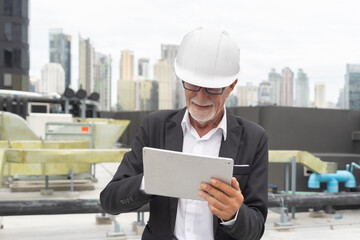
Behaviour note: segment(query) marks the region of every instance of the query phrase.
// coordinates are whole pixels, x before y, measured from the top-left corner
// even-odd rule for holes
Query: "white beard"
[[[201,103],[196,100],[194,96],[190,101],[190,106],[188,110],[192,118],[201,124],[205,123],[211,120],[215,117],[215,106],[214,102],[210,100],[210,99],[205,102]],[[202,111],[197,109],[194,105],[195,104],[201,106],[212,106],[211,109],[205,110]]]

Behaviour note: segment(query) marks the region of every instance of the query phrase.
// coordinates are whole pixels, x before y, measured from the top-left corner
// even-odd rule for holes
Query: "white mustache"
[[[208,100],[205,102],[203,102],[201,103],[194,98],[192,98],[191,101],[193,103],[200,106],[208,106],[212,105],[213,107],[214,103],[214,102],[210,100]]]

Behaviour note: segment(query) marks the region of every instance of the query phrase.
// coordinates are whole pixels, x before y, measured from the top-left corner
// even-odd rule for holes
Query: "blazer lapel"
[[[165,149],[170,150],[182,152],[183,142],[183,132],[181,126],[181,122],[183,118],[186,108],[184,108],[176,114],[168,121],[166,122],[165,141]],[[173,233],[174,232],[176,217],[178,201],[178,198],[169,198],[170,204],[170,216],[171,224],[170,222],[171,229],[171,233]]]
[[[241,139],[243,128],[236,120],[236,117],[233,115],[228,111],[226,111],[227,117],[227,138],[225,142],[223,138],[220,148],[219,156],[222,157],[232,158],[235,162],[238,153],[242,146]],[[216,234],[219,218],[214,215],[213,221],[213,225],[214,235]]]

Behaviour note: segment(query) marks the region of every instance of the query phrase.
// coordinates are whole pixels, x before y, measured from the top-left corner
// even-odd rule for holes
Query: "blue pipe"
[[[338,191],[338,183],[341,182],[345,182],[345,187],[351,188],[352,187],[356,187],[356,183],[354,175],[349,171],[343,170],[337,170],[336,173],[321,174],[315,173],[311,174],[308,181],[308,187],[311,188],[319,188],[320,186],[320,182],[327,182],[327,192],[332,193],[337,193]]]

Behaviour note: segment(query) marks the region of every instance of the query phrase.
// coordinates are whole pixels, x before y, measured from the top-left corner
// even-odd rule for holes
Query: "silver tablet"
[[[211,178],[216,178],[230,185],[233,173],[233,160],[229,158],[194,155],[180,152],[144,147],[143,152],[144,178],[145,188],[145,192],[150,194],[197,200],[204,200],[198,196],[198,191],[202,182],[210,182]]]

